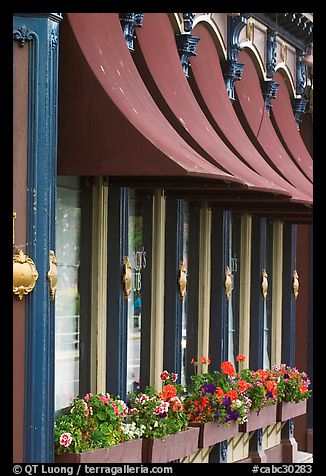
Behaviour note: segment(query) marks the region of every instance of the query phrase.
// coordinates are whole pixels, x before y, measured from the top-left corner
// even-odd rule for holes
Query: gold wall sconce
[[[128,299],[132,289],[132,284],[133,280],[132,273],[132,266],[128,256],[124,256],[123,261],[123,275],[122,279],[123,281],[123,285],[124,299]]]
[[[53,250],[50,250],[49,259],[50,264],[50,268],[47,275],[50,285],[50,300],[53,301],[55,297],[57,281],[58,278],[57,261]]]
[[[183,261],[180,261],[179,266],[178,281],[178,289],[181,302],[182,301],[186,295],[187,291],[187,271],[186,269]]]
[[[262,294],[265,300],[266,300],[268,292],[268,275],[265,269],[263,269],[262,272],[262,282],[261,284]]]
[[[293,274],[293,286],[292,284],[293,289],[294,299],[296,300],[298,296],[299,292],[299,277],[296,269],[295,271],[294,269]]]
[[[13,255],[13,293],[18,296],[20,300],[34,289],[36,282],[38,278],[38,273],[35,265],[32,259],[25,255],[22,250],[18,250],[18,252]]]
[[[13,256],[13,294],[18,296],[20,300],[34,289],[36,282],[38,278],[38,273],[35,265],[32,259],[25,255],[21,249],[18,249]],[[13,247],[15,244],[15,221],[17,217],[16,212],[13,212]]]
[[[225,268],[225,280],[224,285],[225,289],[225,293],[227,301],[230,299],[231,294],[232,290],[232,286],[231,271],[229,267],[227,265]]]

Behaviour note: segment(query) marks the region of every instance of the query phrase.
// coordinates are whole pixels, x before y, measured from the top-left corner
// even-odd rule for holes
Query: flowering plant
[[[123,422],[128,412],[128,408],[125,402],[117,398],[113,398],[109,393],[104,394],[100,393],[95,395],[88,393],[82,398],[76,398],[66,412],[56,418],[54,427],[55,433],[55,450],[56,454],[72,453],[78,453],[111,446],[130,439],[141,436],[142,432],[141,426],[136,433]]]
[[[309,390],[310,382],[309,378],[305,372],[301,372],[293,366],[293,368],[284,364],[278,365],[280,366],[274,365],[272,367],[272,373],[276,381],[278,396],[278,401],[283,401],[288,402],[290,401],[298,403],[300,401],[311,397],[311,390]]]
[[[213,421],[220,423],[227,423],[231,421],[236,421],[243,424],[247,419],[249,408],[247,399],[239,390],[236,385],[234,365],[230,362],[226,361],[221,363],[221,371],[207,372],[191,376],[191,381],[190,390],[185,400],[185,410],[189,415],[190,421],[202,423]],[[210,364],[210,359],[203,357],[199,360],[199,364]],[[198,362],[192,361],[197,367]]]
[[[163,439],[170,434],[174,434],[187,428],[189,417],[184,411],[183,400],[183,386],[176,384],[177,374],[171,373],[165,371],[160,374],[163,386],[162,391],[158,392],[151,386],[146,387],[145,393],[129,393],[129,409],[127,421],[135,424],[139,427],[141,424],[144,428],[143,436],[149,438],[158,438]]]

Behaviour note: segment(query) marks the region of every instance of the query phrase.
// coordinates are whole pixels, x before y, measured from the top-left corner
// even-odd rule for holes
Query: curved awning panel
[[[282,177],[268,164],[249,139],[240,122],[235,112],[227,93],[217,50],[213,39],[209,31],[202,23],[198,23],[192,31],[195,36],[201,37],[196,49],[196,56],[191,58],[191,83],[199,103],[202,105],[203,110],[207,109],[211,118],[214,122],[229,147],[233,148],[234,152],[254,170],[262,176],[288,191],[292,196],[291,201],[306,203],[310,201],[309,197],[294,187]]]
[[[235,176],[240,177],[246,183],[247,187],[257,191],[266,191],[284,196],[291,196],[291,194],[267,178],[258,174],[244,163],[229,149],[210,124],[200,107],[188,83],[182,68],[176,45],[176,40],[172,26],[167,13],[146,13],[142,24],[142,28],[137,30],[136,34],[138,41],[133,55],[138,68],[146,84],[155,100],[178,133],[196,150],[206,154],[205,158]],[[141,52],[137,50],[140,45]]]
[[[241,184],[242,180],[229,174],[205,160],[182,139],[168,122],[154,102],[143,82],[135,66],[125,42],[118,14],[114,13],[69,13],[63,22],[61,33],[64,38],[60,52],[59,87],[58,174],[96,175],[145,177],[189,177],[213,179]]]
[[[313,180],[313,160],[306,147],[299,131],[297,127],[292,108],[291,101],[284,77],[278,70],[273,78],[279,85],[276,96],[272,103],[272,115],[275,121],[276,129],[285,147],[290,155],[304,174],[305,174],[312,183]]]
[[[238,57],[238,61],[244,64],[242,77],[240,81],[236,81],[235,88],[243,117],[243,124],[246,122],[248,133],[251,133],[250,138],[255,141],[260,148],[265,157],[278,172],[297,189],[310,197],[311,203],[313,194],[312,185],[299,169],[288,154],[278,137],[268,115],[261,90],[258,74],[249,53],[245,51],[241,51]]]

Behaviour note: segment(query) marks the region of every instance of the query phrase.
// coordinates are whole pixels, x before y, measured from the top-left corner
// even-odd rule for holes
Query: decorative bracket
[[[35,285],[38,278],[38,273],[35,265],[32,259],[25,255],[21,249],[15,254],[13,256],[13,293],[18,296],[21,301],[25,295],[26,295],[32,291]]]
[[[243,68],[243,64],[237,62],[237,60],[239,53],[242,49],[239,43],[239,36],[243,27],[247,25],[248,19],[241,14],[240,15],[227,17],[227,59],[222,64],[222,69],[228,94],[231,100],[235,100],[234,87],[235,81],[241,79]]]
[[[183,261],[180,261],[179,265],[178,284],[178,288],[181,302],[182,301],[183,301],[187,291],[187,271],[186,269]]]
[[[298,95],[302,95],[304,94],[307,83],[306,65],[305,65],[303,61],[304,57],[304,52],[301,50],[297,50],[296,53],[296,94]]]
[[[176,34],[176,41],[177,47],[181,61],[182,67],[186,77],[189,77],[188,71],[189,69],[189,60],[190,56],[196,56],[196,47],[200,39],[201,38],[193,36],[190,34],[187,33],[183,34]]]
[[[307,104],[309,100],[302,97],[300,98],[292,98],[292,107],[294,114],[295,120],[299,131],[301,123],[302,122],[301,118],[301,114],[305,112]]]
[[[192,30],[193,22],[195,15],[195,13],[182,13],[184,30],[185,32],[189,32]]]
[[[13,38],[14,40],[19,42],[19,47],[24,47],[26,42],[28,42],[32,40],[35,35],[35,33],[27,28],[24,24],[22,26],[13,32]]]
[[[266,299],[268,292],[268,275],[265,269],[263,269],[262,272],[262,281],[261,286],[263,298],[266,300]]]
[[[298,296],[299,292],[299,279],[298,275],[297,270],[294,270],[293,273],[293,286],[292,284],[293,289],[294,299],[296,300]]]
[[[276,95],[279,85],[280,84],[273,80],[266,81],[262,80],[264,81],[261,81],[262,92],[265,99],[265,106],[269,116],[272,108],[271,100],[276,98]]]
[[[127,46],[130,51],[134,51],[133,41],[135,37],[134,32],[134,28],[137,27],[142,28],[142,22],[144,17],[144,13],[119,13],[120,20],[122,27]]]
[[[50,300],[53,301],[55,297],[57,281],[58,277],[57,264],[57,260],[56,258],[53,250],[50,250],[49,256],[50,268],[48,272],[47,277],[50,283]]]
[[[123,261],[123,284],[124,298],[127,299],[131,292],[132,288],[132,283],[133,279],[132,274],[132,266],[128,256],[124,256]]]
[[[269,29],[267,31],[267,42],[266,63],[266,73],[268,78],[272,78],[275,74],[275,70],[277,61],[277,53],[276,34],[275,30]]]
[[[224,284],[225,288],[225,293],[227,301],[229,300],[231,295],[232,289],[232,284],[231,271],[229,267],[227,265],[225,268],[225,280]]]

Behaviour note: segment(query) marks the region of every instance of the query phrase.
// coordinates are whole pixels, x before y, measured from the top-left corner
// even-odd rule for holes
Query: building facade
[[[125,398],[129,391],[160,384],[159,375],[165,369],[178,373],[180,383],[187,384],[193,371],[191,359],[209,355],[214,371],[224,359],[235,363],[237,353],[245,354],[250,368],[265,368],[284,362],[312,374],[312,141],[313,93],[312,44],[313,13],[16,13],[13,17],[13,164],[14,178],[13,251],[14,255],[13,338],[13,462],[54,462],[53,425],[56,412],[67,406],[73,397],[88,392],[111,392]],[[184,462],[298,462],[298,450],[312,453],[312,400],[306,415],[227,440],[206,451],[200,451]]]

